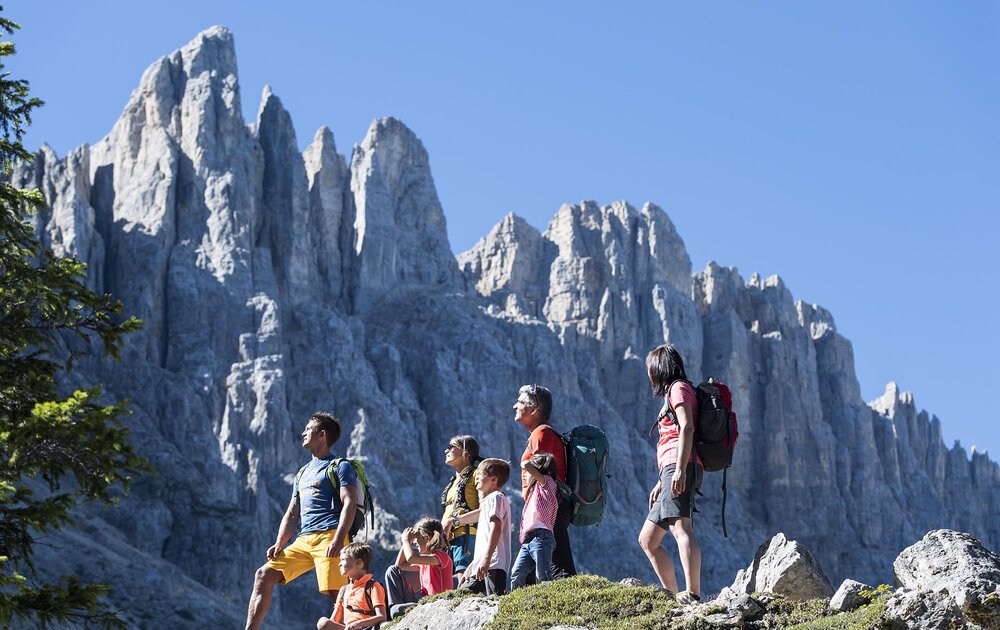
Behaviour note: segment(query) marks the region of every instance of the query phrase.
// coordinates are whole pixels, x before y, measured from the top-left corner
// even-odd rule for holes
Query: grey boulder
[[[901,589],[891,596],[887,602],[886,614],[889,618],[889,627],[893,630],[949,630],[966,627],[962,612],[953,598],[946,593],[938,593],[927,591],[916,591]]]
[[[908,589],[934,593],[944,593],[951,597],[969,620],[984,627],[1000,628],[1000,556],[984,547],[976,537],[962,532],[942,529],[929,532],[917,543],[903,550],[892,564],[897,583]]]
[[[458,603],[448,600],[440,600],[417,606],[405,615],[399,623],[393,626],[394,630],[466,630],[482,628],[491,622],[496,616],[499,602],[494,598],[471,597],[462,600]]]
[[[818,598],[829,598],[833,593],[832,586],[822,570],[818,562],[804,546],[795,541],[788,540],[783,533],[779,533],[760,546],[750,566],[740,571],[730,589],[737,593],[769,592],[797,601]]]
[[[729,627],[743,627],[745,622],[755,619],[764,613],[764,608],[752,597],[745,593],[735,593],[727,586],[717,598],[708,604],[701,607],[702,610],[719,606],[723,606],[726,610],[706,615],[700,619],[712,626]],[[690,620],[692,624],[696,625],[696,617]]]
[[[848,579],[842,583],[833,596],[829,604],[829,609],[839,612],[845,612],[853,610],[865,604],[869,603],[870,599],[862,595],[862,591],[872,589],[872,587],[863,583],[854,580]]]

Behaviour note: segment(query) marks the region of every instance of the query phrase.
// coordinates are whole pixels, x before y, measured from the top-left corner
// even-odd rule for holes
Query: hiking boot
[[[680,592],[676,594],[675,598],[677,602],[683,605],[687,605],[700,602],[701,600],[700,596],[685,590]]]

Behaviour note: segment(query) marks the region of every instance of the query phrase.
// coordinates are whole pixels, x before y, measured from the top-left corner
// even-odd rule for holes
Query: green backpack
[[[362,462],[358,459],[349,459],[341,457],[334,459],[327,468],[327,476],[334,488],[334,505],[340,502],[339,493],[339,481],[336,472],[342,462],[348,461],[353,467],[361,487],[361,500],[357,508],[354,520],[349,530],[349,537],[352,541],[356,535],[365,525],[366,512],[369,517],[371,528],[374,529],[375,508],[368,481]],[[305,469],[304,465],[296,475],[294,488],[298,488],[298,484]]]
[[[611,478],[608,471],[609,457],[609,444],[605,432],[594,425],[581,425],[574,428],[567,434],[560,436],[566,448],[567,487],[562,488],[563,492],[573,503],[572,519],[571,523],[576,526],[598,525],[602,521],[607,495],[607,479]]]

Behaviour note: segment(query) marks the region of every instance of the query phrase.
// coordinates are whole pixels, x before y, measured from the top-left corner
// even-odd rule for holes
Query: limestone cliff
[[[217,26],[149,67],[108,137],[60,158],[46,148],[12,175],[17,185],[41,187],[51,208],[36,218],[37,231],[49,248],[87,262],[92,287],[115,294],[147,326],[129,339],[120,364],[85,362],[79,368],[133,402],[132,436],[160,473],[140,481],[118,511],[80,510],[80,528],[43,554],[45,570],[77,573],[114,584],[113,596],[135,626],[239,625],[254,572],[272,542],[296,469],[307,459],[296,438],[312,410],[332,410],[346,425],[340,449],[365,460],[379,507],[374,540],[381,566],[391,559],[400,528],[423,513],[438,513],[437,496],[447,474],[441,453],[451,434],[473,433],[488,454],[516,460],[526,436],[512,421],[511,405],[522,383],[543,383],[555,392],[555,424],[563,429],[585,421],[603,426],[612,441],[612,478],[607,520],[599,527],[572,531],[581,568],[614,578],[652,575],[635,541],[655,475],[654,446],[646,434],[657,409],[644,375],[643,356],[664,339],[681,348],[693,378],[718,376],[732,385],[743,432],[730,479],[729,540],[720,537],[718,476],[708,475],[697,521],[704,548],[706,590],[722,588],[768,535],[780,530],[813,548],[829,577],[885,581],[895,554],[929,529],[947,527],[973,532],[992,548],[1000,547],[1000,468],[985,455],[943,446],[939,420],[917,410],[911,396],[890,385],[881,399],[866,405],[856,379],[850,342],[837,333],[831,315],[818,306],[796,303],[779,278],[743,277],[714,263],[694,275],[683,243],[665,212],[654,205],[563,205],[544,233],[510,214],[472,249],[456,258],[451,251],[427,153],[414,133],[394,118],[376,120],[349,160],[338,153],[331,132],[323,127],[300,154],[290,114],[267,88],[252,127],[242,119],[233,36]],[[272,627],[311,622],[325,607],[307,577],[280,591],[269,618]]]

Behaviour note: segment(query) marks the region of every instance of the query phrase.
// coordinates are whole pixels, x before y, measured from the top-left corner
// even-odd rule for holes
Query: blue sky
[[[291,113],[302,147],[322,124],[333,128],[340,152],[349,154],[375,116],[397,115],[419,135],[427,147],[455,252],[465,251],[509,210],[542,229],[564,202],[630,200],[636,207],[649,199],[665,208],[685,240],[696,271],[712,258],[743,273],[780,274],[797,299],[818,303],[834,312],[839,331],[852,341],[863,395],[876,398],[890,379],[914,393],[917,404],[942,418],[945,438],[1000,456],[1000,415],[992,401],[1000,373],[995,241],[1000,232],[1000,5],[990,2],[874,2],[666,3],[297,2],[290,8],[257,1],[96,2],[23,0],[6,4],[6,16],[23,23],[10,69],[46,101],[26,139],[30,148],[47,141],[61,155],[79,144],[97,141],[110,129],[146,66],[213,24],[227,25],[235,34],[245,117],[253,121],[263,86],[269,83]]]

